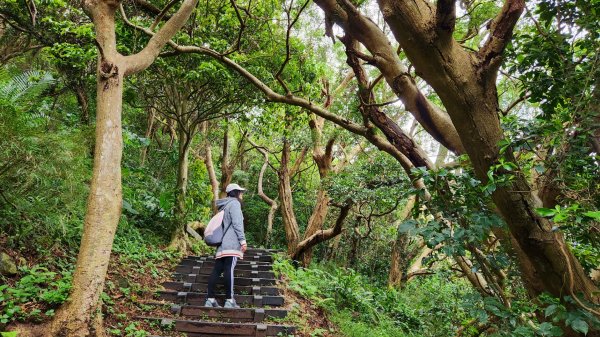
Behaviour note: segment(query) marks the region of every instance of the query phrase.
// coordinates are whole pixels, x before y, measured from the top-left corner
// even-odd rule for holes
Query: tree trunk
[[[145,134],[145,139],[148,140],[149,144],[151,143],[151,142],[154,126],[155,117],[156,113],[154,108],[150,106],[147,118],[147,126]],[[142,148],[140,156],[140,165],[144,167],[147,156],[147,152],[149,147],[149,145],[146,145],[142,147]]]
[[[184,252],[187,248],[187,236],[185,233],[186,220],[185,222],[186,208],[186,201],[188,181],[189,159],[189,152],[192,140],[190,134],[194,133],[192,129],[189,135],[185,130],[183,126],[178,126],[178,136],[179,140],[178,147],[178,167],[176,189],[175,219],[176,223],[176,227],[172,235],[169,247],[171,249],[175,249]]]
[[[269,246],[272,236],[274,216],[279,206],[275,200],[268,197],[264,192],[263,187],[263,183],[264,175],[269,163],[269,156],[267,151],[253,144],[264,156],[264,162],[259,173],[257,188],[259,197],[269,206],[269,211],[267,221],[267,228],[265,240],[267,246]]]
[[[211,206],[213,213],[217,212],[216,202],[219,197],[219,183],[216,174],[212,157],[212,151],[210,142],[207,139],[204,144],[204,161],[209,177],[213,198],[212,196]],[[203,122],[202,127],[202,132],[207,138],[208,122]]]
[[[83,79],[74,84],[73,89],[76,95],[77,101],[81,109],[81,115],[80,119],[83,125],[88,125],[90,124],[89,99],[87,93],[85,89],[85,85]]]
[[[99,54],[97,70],[97,91],[96,134],[94,164],[80,248],[73,278],[73,284],[68,301],[58,309],[54,318],[42,331],[41,336],[56,337],[105,336],[100,309],[99,297],[102,292],[107,271],[114,237],[121,212],[122,199],[121,176],[121,162],[123,145],[121,120],[123,83],[124,76],[145,69],[156,57],[166,42],[178,31],[188,18],[195,6],[196,0],[185,0],[178,11],[161,29],[141,52],[133,56],[124,57],[117,52],[114,19],[118,2],[84,0],[82,4],[85,10],[92,18],[95,28]]]
[[[289,166],[291,148],[288,140],[284,139],[283,148],[281,158],[281,165],[278,173],[279,179],[278,187],[280,200],[280,210],[284,226],[288,248],[288,255],[293,256],[299,241],[299,230],[293,207],[293,200],[292,196]]]
[[[407,272],[406,282],[410,281],[413,277],[410,275],[414,275],[417,273],[422,269],[423,263],[423,259],[430,255],[430,254],[435,250],[428,247],[423,243],[423,246],[417,251],[416,258],[414,258],[410,266],[408,267]]]
[[[320,188],[317,192],[317,196],[313,210],[310,217],[308,221],[307,227],[305,232],[303,238],[306,239],[313,235],[318,231],[322,229],[329,209],[329,203],[330,199],[326,190]],[[302,261],[302,265],[305,267],[309,266],[312,259],[312,247],[310,247],[305,249],[305,251],[301,255],[297,255],[297,260]]]
[[[511,35],[514,26],[524,7],[523,0],[507,0],[501,12],[491,24],[491,33],[485,45],[475,54],[466,51],[445,31],[435,31],[430,27],[436,27],[436,17],[431,12],[426,2],[406,2],[394,0],[378,0],[386,21],[408,57],[422,77],[432,86],[441,99],[448,112],[473,165],[476,175],[484,184],[488,183],[487,172],[502,159],[511,162],[515,161],[510,151],[504,154],[500,153],[498,144],[504,137],[498,118],[498,102],[495,81],[503,50]],[[541,288],[535,289],[536,295],[546,291],[557,297],[579,294],[594,303],[600,303],[598,291],[566,244],[561,231],[553,231],[551,222],[537,215],[534,209],[538,206],[524,175],[518,172],[497,172],[497,174],[513,174],[514,179],[506,185],[496,187],[492,198],[533,268],[537,279],[541,280]],[[525,282],[535,284],[537,280],[525,280]],[[526,276],[532,273],[522,272]]]
[[[123,69],[116,52],[116,43],[114,33],[114,8],[104,5],[97,9],[94,18],[99,43],[104,52],[104,57],[100,57],[98,61],[96,129],[95,151],[93,172],[79,253],[73,279],[73,285],[68,302],[58,310],[46,336],[104,336],[99,307],[99,299],[102,292],[114,237],[121,212],[122,198],[121,180],[122,134],[121,122]]]
[[[226,196],[225,188],[231,183],[233,171],[233,167],[231,167],[230,158],[230,143],[229,130],[228,123],[224,130],[222,151],[221,162],[220,195],[221,199]]]
[[[388,287],[400,287],[402,284],[403,273],[411,259],[408,255],[407,248],[409,242],[407,233],[402,233],[398,229],[396,239],[392,247],[389,276],[388,277]],[[410,216],[410,214],[416,202],[416,195],[411,195],[407,201],[407,203],[402,212],[399,218],[399,225]]]
[[[333,146],[335,142],[335,138],[330,139],[323,150],[321,146],[322,138],[322,131],[324,124],[324,119],[317,116],[313,116],[309,123],[312,132],[313,144],[313,158],[319,170],[319,176],[321,183],[325,180],[332,169],[333,153]],[[303,238],[305,240],[312,236],[323,228],[328,212],[330,199],[326,190],[321,186],[317,192],[317,196],[314,207],[308,222]],[[295,252],[293,258],[302,262],[303,267],[308,267],[312,259],[312,245],[303,249],[302,253]],[[326,108],[331,103],[325,103]]]

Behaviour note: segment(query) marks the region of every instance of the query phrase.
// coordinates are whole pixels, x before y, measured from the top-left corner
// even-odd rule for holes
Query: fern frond
[[[20,101],[29,101],[34,100],[38,97],[56,81],[49,72],[36,70],[31,70],[12,76],[8,80],[4,80],[9,72],[4,69],[0,69],[0,98],[12,103],[16,103]]]

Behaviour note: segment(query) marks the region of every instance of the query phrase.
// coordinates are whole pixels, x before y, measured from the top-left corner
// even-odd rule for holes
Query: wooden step
[[[274,279],[275,277],[274,272],[270,271],[251,270],[239,269],[236,267],[234,270],[234,277],[259,278],[263,278]],[[187,274],[193,274],[210,275],[212,272],[213,266],[207,265],[200,265],[196,266],[177,266],[175,270],[176,273]]]
[[[166,327],[171,327],[175,322],[175,331],[187,333],[188,337],[222,336],[235,337],[255,337],[278,336],[287,336],[295,333],[296,327],[282,325],[255,323],[238,323],[210,322],[193,320],[175,319],[169,319],[157,317],[137,317],[137,319],[155,321],[159,322],[159,324]]]
[[[255,254],[257,255],[245,255],[243,259],[240,259],[240,261],[247,261],[268,262],[273,262],[273,259],[271,255]],[[203,256],[189,256],[185,258],[187,259],[191,259],[200,260],[200,259],[209,261],[215,259],[212,255],[211,257]]]
[[[187,332],[189,337],[210,336],[249,336],[256,337],[277,336],[293,334],[295,331],[295,327],[278,325],[243,323],[218,323],[187,320],[177,320],[175,324],[175,330],[179,332]]]
[[[249,247],[248,249],[247,247],[246,253],[250,254],[253,253],[264,253],[273,254],[284,253],[284,251],[283,250],[275,249],[269,249],[259,248]]]
[[[211,265],[215,263],[216,259],[213,257],[209,257],[205,256],[203,257],[185,258],[180,261],[180,265],[196,264],[200,262],[211,264]],[[250,265],[259,265],[272,266],[272,262],[268,261],[252,260],[238,260],[235,266]]]
[[[288,310],[278,309],[248,308],[215,308],[193,305],[173,305],[171,310],[173,314],[189,317],[200,317],[203,319],[211,318],[212,320],[217,319],[222,321],[235,322],[262,322],[266,319],[271,318],[284,318],[288,315]]]
[[[199,305],[204,305],[206,300],[207,294],[203,292],[188,292],[166,291],[158,291],[157,295],[159,299],[165,300],[180,304]],[[251,305],[256,307],[271,306],[282,306],[284,303],[284,297],[280,296],[247,295],[233,294],[236,301],[240,306],[244,305],[245,306]],[[225,298],[225,294],[217,294],[216,298],[220,303],[224,303]]]
[[[276,280],[272,278],[264,278],[256,277],[258,278],[235,277],[234,280],[234,284],[242,285],[247,286],[271,286],[276,284]],[[188,283],[207,283],[210,275],[193,274],[184,274],[174,273],[172,276],[173,280]],[[224,279],[222,276],[218,278],[217,283],[224,283]]]
[[[276,287],[270,286],[245,286],[234,284],[234,292],[240,294],[263,295],[275,296],[280,295],[280,289]],[[204,292],[207,288],[207,283],[189,283],[169,281],[162,284],[165,289],[169,290],[191,292]],[[224,284],[216,284],[216,290],[224,290]]]
[[[235,267],[236,270],[248,270],[269,271],[273,271],[273,265],[267,262],[262,263],[258,263],[254,262],[255,263],[249,263],[243,264],[237,263]],[[199,267],[199,266],[211,268],[215,265],[214,261],[208,261],[186,260],[182,260],[176,268],[183,267]]]

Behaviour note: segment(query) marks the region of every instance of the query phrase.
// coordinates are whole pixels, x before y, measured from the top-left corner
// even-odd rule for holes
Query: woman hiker
[[[238,259],[243,259],[243,255],[247,248],[243,224],[243,216],[241,208],[241,203],[245,189],[236,184],[229,184],[226,188],[227,198],[223,199],[217,200],[216,204],[219,211],[224,210],[223,227],[225,232],[223,236],[222,244],[217,249],[214,266],[208,282],[206,307],[220,307],[215,298],[215,288],[218,277],[223,273],[226,293],[224,307],[227,308],[239,308],[234,299],[234,269]]]

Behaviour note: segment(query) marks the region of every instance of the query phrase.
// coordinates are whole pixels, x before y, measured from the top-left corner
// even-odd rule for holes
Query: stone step
[[[266,319],[271,318],[284,318],[288,315],[288,310],[278,309],[248,308],[215,308],[193,305],[173,305],[171,310],[173,314],[189,317],[201,317],[203,321],[206,319],[226,321],[229,322],[262,322]]]
[[[207,294],[203,292],[188,292],[166,291],[158,291],[157,294],[158,298],[164,300],[180,304],[197,305],[204,305]],[[271,306],[282,306],[284,303],[284,297],[280,296],[256,295],[244,295],[234,294],[234,297],[239,306],[252,306],[256,307]],[[224,303],[225,295],[217,293],[216,298],[222,305]]]
[[[276,287],[270,286],[245,286],[234,284],[234,291],[235,293],[251,295],[263,295],[276,296],[280,295],[280,289]],[[169,290],[191,292],[202,292],[206,291],[207,287],[207,283],[189,283],[169,281],[162,284],[165,289]],[[219,290],[224,291],[224,284],[216,284],[216,290],[219,291]]]
[[[269,271],[251,270],[239,269],[236,267],[234,270],[234,277],[259,278],[275,279],[275,272]],[[197,266],[177,266],[175,270],[176,273],[185,274],[211,275],[213,266],[207,265],[201,265]]]
[[[276,280],[272,278],[263,278],[257,277],[253,278],[241,277],[234,277],[234,284],[249,286],[253,285],[256,286],[271,286],[276,284]],[[195,274],[184,274],[174,273],[172,276],[173,280],[181,282],[190,283],[207,283],[210,275]],[[222,276],[218,278],[217,283],[224,283],[224,279]]]

